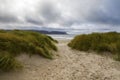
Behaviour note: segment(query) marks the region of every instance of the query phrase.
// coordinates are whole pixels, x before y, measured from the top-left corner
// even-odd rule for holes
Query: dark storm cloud
[[[120,0],[107,0],[103,1],[103,4],[102,4],[92,12],[91,13],[87,18],[88,21],[90,22],[104,24],[119,25],[120,25]]]
[[[96,23],[105,24],[118,25],[120,25],[120,18],[117,17],[116,19],[115,17],[104,13],[105,12],[99,11],[94,11],[96,12],[92,12],[92,14],[87,18],[88,22]]]
[[[39,25],[43,25],[43,22],[41,20],[28,17],[25,18],[28,23],[36,24]]]
[[[13,16],[14,15],[7,14],[3,13],[5,14],[0,13],[0,23],[14,23],[18,21],[17,17]]]

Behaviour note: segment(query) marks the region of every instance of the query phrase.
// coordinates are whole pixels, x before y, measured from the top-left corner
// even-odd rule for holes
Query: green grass
[[[5,71],[13,70],[20,69],[23,67],[21,63],[14,58],[13,56],[8,53],[4,52],[2,52],[2,54],[0,56],[0,70]],[[4,53],[4,54],[3,55],[3,53]]]
[[[3,70],[9,70],[14,68],[15,66],[16,68],[17,63],[17,61],[19,65],[19,62],[15,59],[15,57],[21,55],[19,54],[25,53],[31,56],[35,54],[37,54],[46,58],[52,59],[53,57],[53,51],[57,51],[57,46],[56,48],[55,43],[57,43],[57,41],[52,38],[51,37],[44,34],[42,34],[35,32],[30,31],[14,30],[10,31],[0,30],[0,60],[3,65],[0,65],[0,69]],[[13,65],[9,68],[7,64],[9,61],[9,64]],[[4,54],[7,53],[8,53],[8,54]],[[3,67],[6,66],[8,67]],[[9,56],[7,55],[9,54]],[[12,62],[13,60],[13,64]]]
[[[112,54],[114,55],[112,56],[116,56],[117,60],[120,60],[120,33],[114,32],[110,32],[106,33],[95,33],[89,34],[79,35],[74,38],[74,39],[67,45],[73,49],[79,50],[82,51],[94,51],[101,54],[104,52],[108,52]]]

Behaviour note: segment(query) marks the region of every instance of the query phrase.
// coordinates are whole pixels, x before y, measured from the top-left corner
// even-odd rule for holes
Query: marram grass
[[[2,52],[5,54],[0,54],[0,70],[5,71],[15,70],[19,68],[19,69],[23,67],[20,62],[16,60],[13,56],[8,53]]]
[[[51,52],[56,51],[57,51],[57,48],[55,44],[56,43],[58,42],[52,38],[51,37],[44,34],[42,34],[35,32],[30,31],[14,30],[10,31],[0,30],[0,62],[1,60],[0,65],[0,70],[5,70],[14,69],[12,68],[16,67],[17,61],[15,58],[17,56],[23,53],[26,53],[31,56],[32,55],[37,54],[46,58],[52,59],[53,57],[53,53]],[[4,55],[3,56],[4,52],[8,53],[10,55]],[[11,67],[7,65],[8,61],[12,66]],[[19,62],[18,63],[19,65]]]
[[[79,35],[74,38],[74,39],[67,45],[73,49],[79,50],[82,51],[94,51],[98,53],[108,52],[114,55],[115,57],[116,55],[116,59],[119,60],[120,60],[120,33],[114,32],[109,32],[107,33],[95,33],[89,34]]]

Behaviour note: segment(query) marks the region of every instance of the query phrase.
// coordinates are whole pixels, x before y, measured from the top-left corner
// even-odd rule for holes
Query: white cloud
[[[110,26],[108,24],[112,25],[110,24],[118,25],[120,22],[120,11],[117,10],[120,8],[120,6],[118,5],[120,2],[120,1],[116,0],[94,0],[0,0],[0,28],[20,28],[20,26],[23,28],[30,27],[31,29],[31,26],[43,27],[54,28],[61,28],[70,29],[68,28],[74,29],[89,28],[93,29],[98,28],[106,28],[106,27],[106,26]],[[107,27],[108,29],[109,28],[111,27]],[[114,3],[116,4],[111,4]],[[13,26],[15,27],[10,27]]]

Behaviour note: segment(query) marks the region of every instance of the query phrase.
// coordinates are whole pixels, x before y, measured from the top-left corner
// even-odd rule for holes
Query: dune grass
[[[5,71],[13,70],[20,69],[23,67],[21,63],[14,58],[11,54],[4,52],[3,51],[1,55],[0,53],[0,70]],[[3,55],[3,53],[4,53],[4,54]]]
[[[37,54],[46,58],[52,59],[53,57],[53,53],[51,52],[56,51],[57,51],[57,46],[56,48],[55,43],[57,43],[57,41],[52,38],[51,37],[44,34],[41,34],[37,32],[27,31],[18,30],[14,30],[10,31],[0,30],[0,65],[1,63],[0,68],[2,70],[7,70],[14,69],[15,67],[17,68],[18,66],[15,66],[19,64],[19,63],[15,58],[15,57],[21,55],[19,54],[25,53],[31,56],[35,54]],[[10,64],[13,66],[9,66],[8,68],[8,64]]]
[[[120,33],[114,32],[110,32],[106,33],[95,33],[89,34],[79,35],[74,38],[74,39],[67,45],[73,49],[79,50],[82,51],[94,51],[101,54],[104,52],[108,52],[114,55],[115,57],[116,55],[116,59],[119,60],[120,60]]]

